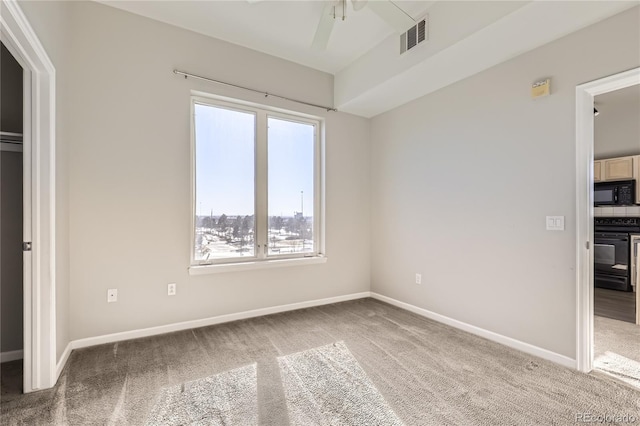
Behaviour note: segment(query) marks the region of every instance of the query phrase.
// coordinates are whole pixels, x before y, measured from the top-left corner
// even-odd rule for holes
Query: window
[[[309,116],[238,103],[233,103],[198,97],[192,97],[194,165],[194,215],[192,265],[224,264],[320,256],[322,254],[320,235],[320,120]]]

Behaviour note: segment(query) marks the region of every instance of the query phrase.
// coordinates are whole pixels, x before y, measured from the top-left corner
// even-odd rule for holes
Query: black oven
[[[626,291],[632,291],[631,270],[632,266],[630,261],[631,251],[630,234],[640,232],[640,218],[615,217],[611,218],[596,217],[594,221],[594,279],[595,287]]]
[[[629,291],[630,282],[629,278],[630,266],[629,258],[630,250],[630,238],[628,233],[594,233],[595,240],[594,249],[594,262],[595,286],[599,288],[606,288],[627,291]]]
[[[594,206],[600,206],[631,205],[635,204],[635,180],[627,180],[629,181],[605,182],[599,182],[594,184]]]

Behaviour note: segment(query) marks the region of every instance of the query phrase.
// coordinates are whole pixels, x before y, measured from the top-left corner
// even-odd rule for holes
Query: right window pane
[[[269,217],[268,236],[268,255],[274,255],[314,252],[314,177],[315,127],[310,124],[269,117],[268,122],[268,213]]]

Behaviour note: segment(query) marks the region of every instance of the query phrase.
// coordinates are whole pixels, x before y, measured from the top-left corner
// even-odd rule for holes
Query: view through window
[[[227,104],[194,101],[195,195],[195,230],[193,261],[197,264],[313,255],[317,253],[316,209],[318,122],[284,114],[276,114],[264,109],[240,106],[236,108]]]
[[[314,126],[307,124],[288,121],[269,117],[268,123],[268,195],[269,227],[268,240],[269,254],[304,253],[314,251],[313,234],[313,218],[314,204],[313,200],[314,168]]]

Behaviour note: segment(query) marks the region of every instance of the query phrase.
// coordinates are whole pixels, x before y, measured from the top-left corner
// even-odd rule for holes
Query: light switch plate
[[[565,217],[563,216],[546,216],[546,229],[552,231],[563,231],[565,230],[565,226],[564,221]]]
[[[108,289],[107,294],[107,301],[108,303],[112,303],[117,302],[118,290],[116,289]]]

